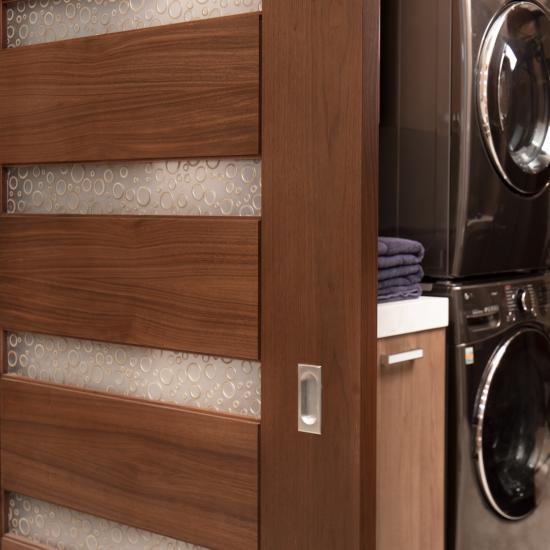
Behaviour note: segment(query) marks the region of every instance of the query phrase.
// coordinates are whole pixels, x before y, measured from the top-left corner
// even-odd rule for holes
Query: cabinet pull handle
[[[391,354],[382,356],[382,365],[385,367],[389,367],[401,365],[406,363],[413,362],[424,357],[424,349],[416,349],[409,351],[395,354]]]

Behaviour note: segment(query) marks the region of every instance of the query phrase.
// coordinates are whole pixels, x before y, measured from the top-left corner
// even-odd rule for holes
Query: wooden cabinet
[[[445,329],[429,331],[378,340],[379,395],[378,404],[378,527],[377,550],[444,550],[444,466],[445,444]],[[395,355],[423,350],[423,358],[399,362],[404,357]],[[388,359],[396,361],[393,365],[388,365]]]

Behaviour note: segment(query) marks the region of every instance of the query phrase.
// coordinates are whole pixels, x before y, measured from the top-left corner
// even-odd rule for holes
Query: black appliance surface
[[[490,0],[385,0],[383,4],[380,217],[380,235],[396,235],[421,241],[427,249],[424,265],[426,274],[433,278],[457,279],[487,274],[523,272],[540,269],[550,264],[550,131],[550,0],[516,1]]]
[[[448,336],[447,550],[549,550],[550,541],[550,275],[537,275],[498,281],[462,284],[440,282],[433,285],[428,294],[450,297],[450,322]]]

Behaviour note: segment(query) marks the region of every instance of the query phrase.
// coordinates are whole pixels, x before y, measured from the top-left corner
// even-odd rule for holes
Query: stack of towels
[[[421,243],[406,239],[386,237],[379,237],[378,242],[378,302],[384,302],[416,298],[420,297],[422,293],[420,283],[424,275],[421,264],[425,251]]]

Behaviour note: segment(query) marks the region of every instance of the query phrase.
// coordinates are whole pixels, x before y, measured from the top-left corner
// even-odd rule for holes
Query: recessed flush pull
[[[313,365],[299,364],[298,367],[298,430],[301,432],[321,435],[322,419],[322,367]]]

